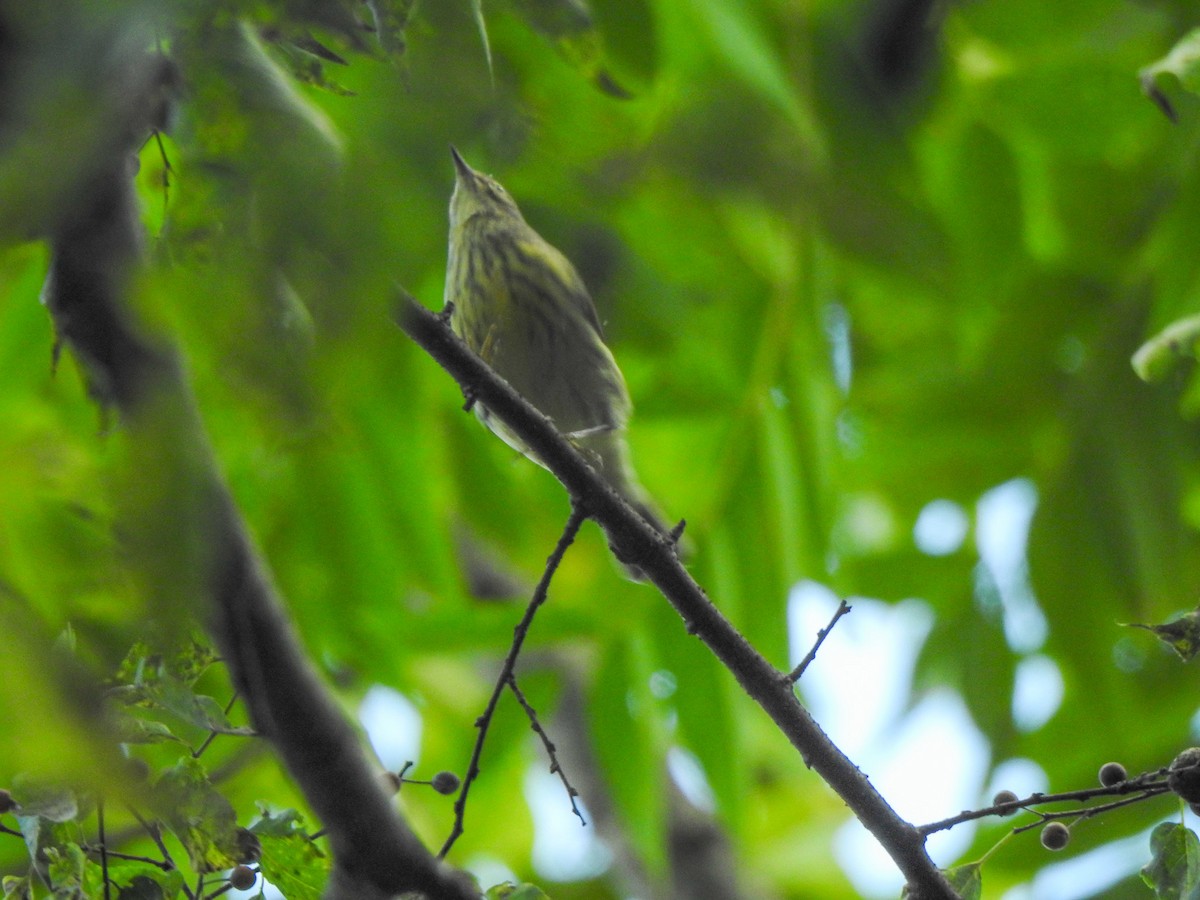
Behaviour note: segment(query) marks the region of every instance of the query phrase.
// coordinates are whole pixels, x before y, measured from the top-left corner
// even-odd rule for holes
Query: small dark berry
[[[239,827],[236,832],[236,837],[238,852],[238,858],[244,862],[251,863],[256,863],[260,861],[262,853],[262,846],[258,836],[244,827]]]
[[[993,806],[998,806],[1004,804],[1013,803],[1019,799],[1013,791],[1009,790],[1001,790],[994,795],[993,800]],[[1019,810],[1015,806],[1014,808],[999,812],[998,815],[1005,816],[1010,816],[1015,814]]]
[[[446,771],[441,771],[436,774],[431,781],[431,785],[436,792],[445,795],[450,795],[456,792],[460,785],[460,780],[458,776],[452,772]]]
[[[238,865],[231,872],[229,876],[229,882],[234,889],[241,890],[248,890],[254,885],[256,878],[256,871],[246,865]]]
[[[1168,787],[1187,803],[1200,803],[1200,748],[1195,747],[1182,751],[1169,766]]]
[[[1057,851],[1064,849],[1070,841],[1070,832],[1068,827],[1062,823],[1056,821],[1049,823],[1042,829],[1040,837],[1042,845],[1048,850]]]
[[[8,813],[15,809],[17,805],[10,791],[6,789],[0,789],[0,814]]]
[[[1101,785],[1105,787],[1111,787],[1127,780],[1128,776],[1127,772],[1124,766],[1117,762],[1108,762],[1100,768],[1098,777]]]

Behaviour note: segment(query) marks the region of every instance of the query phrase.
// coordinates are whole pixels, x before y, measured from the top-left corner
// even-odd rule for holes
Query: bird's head
[[[456,170],[456,182],[450,205],[450,222],[452,228],[465,223],[473,216],[481,214],[522,218],[516,203],[502,185],[492,177],[477,171],[468,165],[455,148],[450,147]]]

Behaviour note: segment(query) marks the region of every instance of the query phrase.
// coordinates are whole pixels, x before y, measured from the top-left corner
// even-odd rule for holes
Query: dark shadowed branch
[[[189,389],[172,352],[147,340],[132,326],[126,303],[127,287],[139,261],[141,240],[127,157],[134,147],[114,141],[109,156],[50,235],[52,259],[44,297],[59,336],[85,365],[94,394],[118,410],[128,444],[160,464],[145,476],[164,480],[148,488],[170,496],[170,481],[188,485],[188,508],[175,510],[192,540],[197,571],[171,573],[182,583],[200,585],[207,607],[202,611],[258,731],[272,742],[328,831],[336,861],[328,897],[388,897],[411,890],[446,900],[466,900],[479,894],[469,880],[440,863],[420,842],[392,806],[353,729],[308,662],[284,612],[283,604],[207,449],[207,441]],[[119,134],[136,134],[136,121],[117,122]]]

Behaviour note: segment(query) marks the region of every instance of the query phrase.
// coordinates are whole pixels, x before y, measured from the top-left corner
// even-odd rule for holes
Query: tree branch
[[[573,812],[583,827],[588,824],[577,802],[579,792],[571,783],[558,757],[556,746],[540,721],[536,711],[518,685],[514,673],[507,678],[509,688],[525,712],[531,728],[541,741],[550,762],[549,772],[558,776],[569,799]]]
[[[548,558],[545,568],[522,618],[514,630],[514,637],[483,713],[475,720],[478,733],[469,764],[454,806],[455,818],[452,830],[439,852],[439,858],[444,858],[463,831],[466,805],[470,788],[480,773],[479,763],[488,731],[500,697],[507,685],[520,697],[513,675],[518,656],[537,612],[547,599],[550,582],[566,551],[573,542],[586,517],[582,507],[574,503],[571,512],[554,550]],[[571,800],[574,808],[575,802],[573,794]]]
[[[815,659],[820,648],[837,623],[842,617],[850,612],[852,608],[846,600],[842,599],[837,609],[826,626],[819,630],[813,645],[805,656],[795,668],[784,679],[790,684],[795,684],[801,678],[808,667]]]
[[[1164,776],[1165,769],[1124,781],[1116,785],[1049,794],[1038,792],[1027,797],[995,804],[982,809],[965,811],[955,816],[919,826],[918,830],[926,836],[955,827],[966,822],[990,816],[1008,816],[1022,810],[1033,812],[1042,818],[1031,826],[1023,826],[1013,831],[1025,830],[1029,827],[1034,827],[1047,819],[1077,816],[1086,813],[1093,816],[1093,810],[1110,808],[1108,804],[1102,807],[1087,807],[1063,813],[1043,813],[1030,808],[1047,804],[1069,802],[1084,802],[1099,797],[1122,796],[1136,794],[1131,802],[1136,802],[1171,791]]]
[[[921,900],[958,900],[958,895],[925,851],[925,838],[914,826],[900,818],[848,757],[833,743],[798,700],[787,677],[760,655],[717,609],[679,561],[670,542],[657,532],[603,481],[546,417],[524,400],[460,341],[445,321],[401,289],[395,318],[401,329],[451,374],[469,396],[482,403],[526,444],[566,488],[574,501],[603,527],[622,562],[638,566],[669,601],[683,620],[687,632],[700,638],[784,733],[808,766],[815,770],[838,794],[887,851]]]

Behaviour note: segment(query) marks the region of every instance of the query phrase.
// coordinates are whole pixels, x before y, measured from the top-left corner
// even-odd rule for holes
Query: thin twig
[[[104,799],[100,796],[97,800],[97,823],[100,857],[105,900],[111,900],[111,885],[108,870],[108,854],[104,812]]]
[[[170,177],[174,170],[166,153],[162,138],[162,131],[155,127],[142,145],[141,150],[152,140],[156,142],[163,165],[163,169],[161,181],[163,189],[162,220],[158,237],[162,238],[166,232],[168,208],[169,204]]]
[[[556,748],[541,724],[535,711],[517,684],[515,676],[509,675],[508,686],[524,710],[530,722],[532,730],[539,736],[550,759],[550,773],[558,775],[569,797],[572,810],[579,819],[582,825],[586,826],[587,822],[576,802],[579,793],[570,782],[556,755]]]
[[[1014,800],[973,811],[965,811],[955,816],[920,826],[916,829],[921,835],[926,836],[949,829],[965,822],[994,815],[1004,816],[1022,809],[1052,803],[1076,801],[1083,802],[1098,797],[1121,796],[1137,792],[1139,800],[1165,793],[1170,790],[1165,780],[1159,780],[1164,770],[1160,770],[1108,787],[1098,787],[1054,794],[1035,793],[1026,798]],[[1035,813],[1044,818],[1063,817],[1056,814]],[[1080,811],[1072,811],[1065,816],[1078,815]]]
[[[1069,810],[1049,812],[1044,812],[1037,810],[1029,810],[1039,817],[1038,821],[1014,828],[1012,833],[1017,834],[1037,828],[1051,821],[1066,819],[1073,819],[1077,822],[1085,820],[1094,816],[1143,801],[1147,799],[1167,793],[1167,789],[1147,790],[1131,797],[1125,797],[1116,801],[1091,807],[1081,810]]]
[[[438,855],[443,860],[463,831],[466,805],[470,787],[480,772],[479,762],[488,730],[501,694],[511,678],[519,654],[536,612],[546,600],[550,581],[566,551],[573,541],[587,516],[582,506],[573,502],[570,515],[554,550],[548,558],[546,566],[522,618],[514,630],[514,638],[483,713],[476,720],[478,734],[465,777],[454,805],[455,819],[453,827]]]
[[[135,809],[131,806],[126,806],[129,811],[149,835],[163,856],[164,864],[164,871],[169,871],[177,868],[171,855],[161,837],[161,829],[157,823],[150,823]]]
[[[156,867],[165,872],[174,869],[171,864],[163,861],[140,855],[126,853],[114,850],[107,850],[108,859],[116,859],[133,862],[137,862]],[[99,854],[103,851],[101,846],[94,847],[85,845],[81,848],[86,852]]]
[[[217,736],[219,732],[211,728],[209,733],[199,747],[192,751],[192,758],[198,758],[202,755]],[[238,698],[238,693],[236,689],[223,710],[225,716],[228,717]]]
[[[812,647],[800,662],[784,679],[788,684],[795,684],[802,676],[810,664],[814,661],[819,649],[840,618],[849,613],[852,609],[846,600],[842,599],[837,609],[827,625],[818,631],[817,637]]]
[[[204,900],[212,900],[229,892],[234,890],[233,885],[228,881],[227,881],[217,889],[206,895],[205,896]]]

